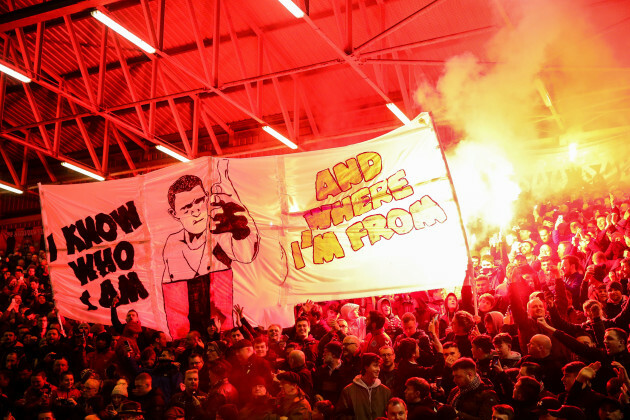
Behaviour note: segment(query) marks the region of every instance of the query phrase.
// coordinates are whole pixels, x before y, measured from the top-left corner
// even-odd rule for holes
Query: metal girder
[[[356,53],[359,53],[378,41],[388,36],[413,21],[414,19],[431,10],[432,8],[440,3],[444,2],[444,0],[433,0],[427,4],[410,15],[393,25],[359,46],[355,50]]]
[[[53,19],[80,12],[93,8],[119,2],[121,0],[52,0],[45,2],[19,9],[0,15],[0,32],[6,32],[27,26],[33,25]]]
[[[2,157],[11,175],[15,185],[18,186],[20,185],[20,180],[11,161],[2,144],[1,142],[0,145],[0,154]]]

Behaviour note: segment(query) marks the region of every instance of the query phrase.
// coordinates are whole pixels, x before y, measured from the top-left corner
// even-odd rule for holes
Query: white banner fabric
[[[287,155],[244,159],[205,157],[132,178],[107,182],[57,186],[40,185],[43,223],[48,244],[51,280],[59,313],[70,318],[109,324],[112,299],[117,293],[122,299],[117,313],[122,319],[130,308],[137,310],[144,326],[163,331],[175,338],[182,337],[190,329],[206,329],[212,318],[226,328],[232,325],[232,304],[244,305],[246,316],[256,324],[267,325],[274,322],[290,326],[293,322],[292,305],[308,300],[321,301],[424,290],[461,285],[465,276],[468,258],[458,212],[439,145],[429,116],[423,113],[410,124],[373,140],[345,147]]]

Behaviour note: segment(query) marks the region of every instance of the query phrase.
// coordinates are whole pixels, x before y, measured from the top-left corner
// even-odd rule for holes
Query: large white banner
[[[408,125],[373,140],[346,147],[288,155],[246,159],[202,158],[133,178],[105,182],[58,186],[40,185],[43,222],[49,250],[50,271],[55,299],[61,315],[80,320],[110,324],[111,299],[120,294],[122,304],[116,309],[122,319],[130,308],[137,310],[144,325],[181,338],[189,329],[204,330],[213,318],[225,327],[232,325],[232,304],[241,304],[252,322],[264,325],[274,322],[288,325],[293,323],[292,305],[309,299],[317,301],[406,292],[461,285],[466,273],[467,253],[458,213],[437,138],[428,114],[422,114]]]

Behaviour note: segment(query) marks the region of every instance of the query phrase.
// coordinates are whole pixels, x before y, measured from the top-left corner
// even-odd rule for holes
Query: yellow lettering
[[[382,160],[381,156],[377,153],[373,152],[365,152],[356,156],[358,161],[365,181],[369,181],[373,179],[381,172],[382,168]]]
[[[330,262],[335,258],[343,258],[345,255],[343,249],[336,236],[333,232],[327,232],[322,235],[316,235],[313,240],[313,262],[316,264],[322,264],[325,262]]]
[[[414,193],[413,188],[409,185],[405,177],[405,171],[401,169],[387,179],[388,188],[391,192],[393,196],[396,200],[400,200],[410,196]]]
[[[372,205],[374,209],[379,208],[383,202],[387,203],[392,201],[393,197],[387,190],[387,181],[380,181],[370,186],[370,193],[372,200]]]
[[[360,189],[351,195],[351,199],[353,208],[354,216],[356,217],[366,213],[372,209],[372,203],[369,191],[370,190],[366,187]]]
[[[433,226],[438,222],[443,223],[447,220],[447,216],[441,207],[427,195],[425,195],[419,200],[413,203],[410,207],[410,212],[412,216],[415,229],[422,229],[427,226]]]
[[[334,174],[336,178],[337,184],[342,191],[347,191],[353,186],[351,185],[356,185],[362,182],[362,175],[357,162],[355,158],[347,159],[345,163],[340,163],[336,164],[333,168]]]
[[[305,266],[304,260],[302,256],[301,250],[297,241],[295,241],[291,243],[292,253],[294,261],[295,268],[299,270],[300,269],[304,268]]]
[[[377,242],[382,238],[389,239],[393,236],[394,232],[392,229],[387,228],[385,216],[381,215],[373,215],[365,218],[363,221],[365,228],[368,232],[369,240],[372,245]]]
[[[364,224],[360,221],[355,223],[346,229],[346,233],[349,240],[351,244],[352,250],[356,251],[360,249],[364,246],[362,238],[368,236],[368,232],[364,228]]]
[[[303,230],[301,234],[301,245],[300,243],[301,248],[308,248],[308,247],[312,246],[312,231],[310,230]]]
[[[335,196],[342,192],[341,191],[335,179],[331,173],[329,169],[318,171],[316,178],[316,197],[318,201],[324,200],[329,196]]]
[[[331,211],[330,206],[321,206],[323,207],[313,209],[305,213],[304,217],[311,230],[322,230],[327,229],[331,226],[330,213]]]
[[[353,208],[352,203],[350,197],[345,197],[340,201],[338,201],[332,205],[331,216],[332,221],[333,225],[337,226],[344,221],[350,221],[354,216]]]
[[[401,235],[409,233],[414,227],[413,219],[411,214],[407,211],[403,209],[396,208],[391,210],[387,213],[387,226],[392,229],[396,233]]]

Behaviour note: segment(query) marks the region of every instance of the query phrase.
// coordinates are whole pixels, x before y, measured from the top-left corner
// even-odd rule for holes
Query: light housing
[[[4,73],[24,83],[30,83],[31,79],[27,76],[1,63],[0,64],[0,72]]]
[[[17,194],[23,194],[23,191],[14,187],[7,185],[1,182],[0,183],[0,188]]]
[[[182,162],[188,162],[191,160],[184,156],[162,145],[156,145],[156,149]]]
[[[293,1],[289,0],[279,0],[280,3],[292,14],[297,18],[303,18],[305,14]]]
[[[280,141],[288,147],[294,150],[297,149],[298,146],[293,142],[269,126],[267,125],[262,127],[263,130]]]
[[[93,17],[120,35],[144,51],[150,54],[156,54],[156,49],[152,46],[147,43],[115,21],[105,14],[98,10],[94,10],[91,12],[92,18]]]
[[[85,169],[64,161],[61,165],[69,169],[70,169],[87,176],[99,181],[103,181],[106,179],[102,176]]]
[[[393,103],[387,103],[386,105],[389,110],[402,122],[406,125],[410,123],[412,121]]]

